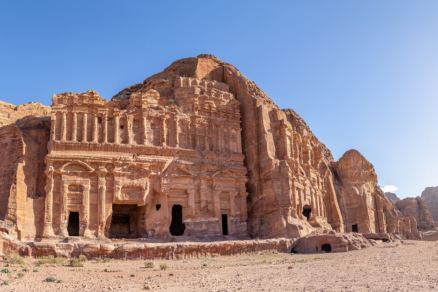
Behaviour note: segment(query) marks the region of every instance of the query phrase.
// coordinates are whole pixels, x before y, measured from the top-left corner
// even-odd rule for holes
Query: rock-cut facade
[[[124,89],[110,100],[103,99],[97,92],[90,90],[84,93],[61,93],[52,97],[52,106],[38,109],[51,117],[26,117],[0,129],[0,145],[5,155],[0,164],[0,230],[16,234],[17,238],[29,240],[63,239],[74,236],[103,240],[122,238],[172,239],[173,235],[207,239],[225,238],[232,239],[285,237],[298,238],[316,231],[375,233],[395,233],[408,238],[422,238],[416,222],[422,219],[411,212],[400,212],[378,187],[374,167],[358,151],[350,150],[336,163],[329,149],[320,142],[300,116],[291,109],[281,110],[254,82],[250,81],[234,67],[211,55],[201,55],[176,61],[162,71],[137,84]],[[9,106],[7,116],[20,116]]]

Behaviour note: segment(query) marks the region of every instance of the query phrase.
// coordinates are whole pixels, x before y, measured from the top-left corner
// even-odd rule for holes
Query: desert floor
[[[427,291],[438,290],[438,245],[434,242],[409,241],[384,243],[377,246],[347,253],[303,254],[261,253],[257,255],[246,255],[227,257],[173,260],[156,260],[154,268],[146,268],[143,260],[112,260],[108,263],[98,263],[93,260],[86,262],[83,268],[75,268],[65,265],[37,265],[37,259],[26,259],[24,267],[8,267],[11,273],[0,275],[1,282],[6,281],[10,284],[0,286],[0,291],[176,291],[180,292],[187,291]],[[163,272],[159,266],[165,262],[169,268]],[[63,282],[43,282],[50,277]],[[21,272],[25,266],[30,272]],[[22,278],[18,278],[18,273],[25,274]],[[0,266],[7,266],[4,262]]]

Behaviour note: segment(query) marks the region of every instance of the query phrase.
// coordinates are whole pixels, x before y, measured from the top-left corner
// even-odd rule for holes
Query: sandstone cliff
[[[347,232],[372,233],[392,233],[396,232],[409,238],[416,239],[420,239],[422,235],[417,231],[417,219],[413,216],[405,218],[401,212],[396,209],[394,205],[385,195],[377,184],[377,176],[372,164],[356,150],[349,150],[343,155],[339,161],[333,164],[338,179],[336,183],[336,187],[338,194],[339,204]]]
[[[2,159],[0,163],[0,220],[5,220],[10,223],[5,224],[14,224],[19,238],[22,238],[26,232],[38,236],[41,232],[44,210],[44,195],[45,177],[44,173],[45,167],[44,158],[47,152],[47,145],[49,138],[50,122],[50,118],[40,118],[29,116],[22,119],[18,120],[13,124],[0,128],[0,147],[2,150]]]
[[[420,197],[414,198],[406,198],[395,203],[395,205],[402,213],[406,218],[414,218],[417,223],[417,228],[420,230],[426,230],[435,229],[436,227],[431,215],[428,209],[426,201]]]
[[[438,187],[428,187],[422,192],[421,196],[426,202],[429,210],[434,221],[438,221]]]
[[[394,193],[389,192],[385,192],[385,196],[389,199],[395,204],[396,202],[400,201],[400,200],[396,194]]]
[[[51,106],[45,106],[37,102],[30,102],[26,104],[23,104],[16,106],[6,102],[0,101],[0,127],[14,123],[18,120],[26,116],[32,115],[36,117],[42,117],[49,116],[51,111]]]
[[[333,175],[330,164],[333,160],[331,153],[313,134],[303,120],[292,110],[280,110],[268,96],[253,82],[248,80],[239,70],[211,55],[201,55],[197,57],[182,59],[174,62],[162,72],[156,74],[146,79],[143,84],[131,86],[114,96],[112,100],[121,100],[128,99],[132,93],[141,90],[154,89],[169,100],[174,100],[174,80],[180,76],[199,79],[213,80],[226,83],[241,105],[242,125],[243,130],[242,142],[249,179],[247,184],[248,198],[248,228],[251,236],[264,238],[281,236],[298,237],[307,234],[315,228],[328,227],[343,232],[344,228],[333,183]]]

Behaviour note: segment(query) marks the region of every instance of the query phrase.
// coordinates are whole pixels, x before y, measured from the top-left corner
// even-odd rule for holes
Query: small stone
[[[174,276],[174,274],[172,273],[170,273],[169,276]]]
[[[151,286],[149,285],[145,285],[144,289],[147,290],[152,290]]]
[[[129,276],[134,277],[135,277],[135,274],[132,274]]]

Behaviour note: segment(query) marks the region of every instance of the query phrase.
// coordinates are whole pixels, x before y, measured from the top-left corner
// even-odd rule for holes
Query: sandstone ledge
[[[278,239],[232,241],[204,242],[139,243],[69,243],[63,242],[57,243],[33,242],[26,245],[7,238],[0,242],[0,255],[12,252],[19,252],[20,255],[38,258],[51,255],[57,257],[69,258],[84,255],[89,259],[109,257],[116,259],[144,260],[175,259],[179,256],[186,258],[229,256],[243,254],[254,254],[260,252],[303,253],[345,252],[373,246],[385,241],[391,241],[392,236],[388,234],[363,234],[352,233],[348,234],[332,233],[319,234],[293,239],[282,238]],[[329,252],[323,248],[330,244]]]

